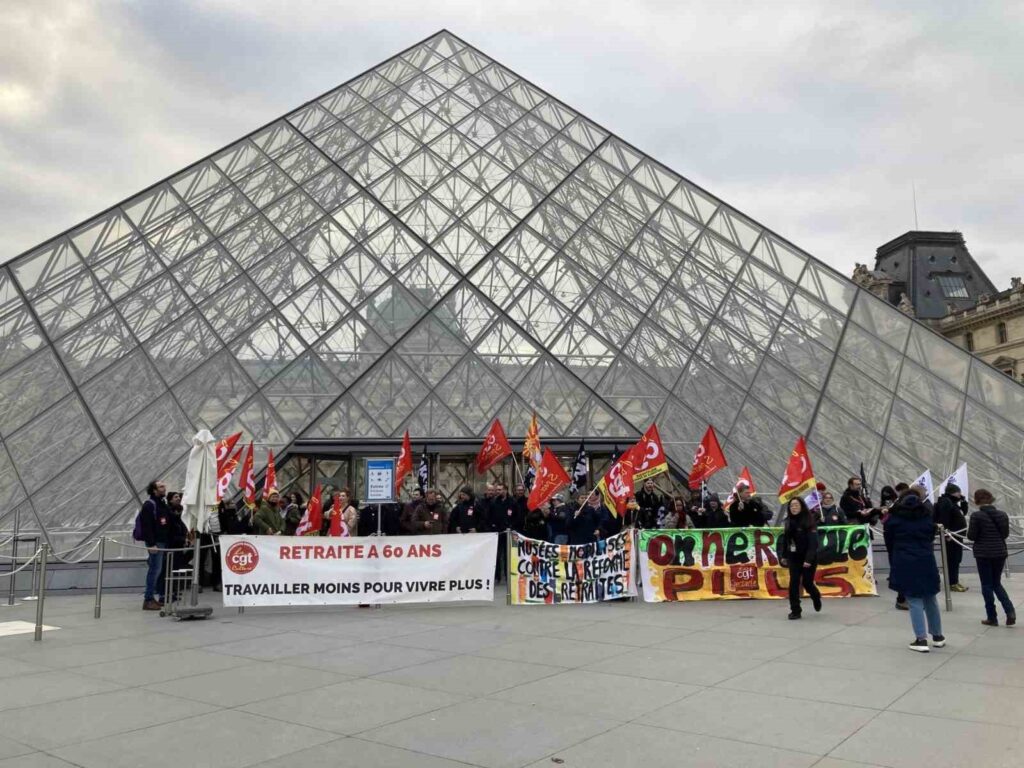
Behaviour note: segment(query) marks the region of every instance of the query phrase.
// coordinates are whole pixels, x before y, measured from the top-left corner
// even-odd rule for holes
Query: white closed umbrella
[[[185,487],[182,499],[183,511],[183,519],[190,531],[196,531],[194,548],[191,600],[193,606],[197,605],[197,589],[199,577],[200,553],[200,539],[198,534],[207,531],[209,518],[217,504],[217,478],[215,449],[216,440],[209,430],[202,429],[192,439],[192,447],[189,455],[186,472]]]

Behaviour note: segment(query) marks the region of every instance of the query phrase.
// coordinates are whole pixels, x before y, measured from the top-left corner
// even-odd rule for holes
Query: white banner
[[[223,599],[225,607],[431,602],[476,600],[493,601],[493,579],[498,534],[480,534],[385,537],[335,537],[221,536]]]

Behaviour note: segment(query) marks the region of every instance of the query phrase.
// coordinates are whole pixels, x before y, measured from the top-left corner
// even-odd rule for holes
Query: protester
[[[508,493],[507,485],[503,483],[496,483],[494,487],[494,494],[491,500],[489,521],[491,530],[499,532],[509,529],[521,532],[526,515],[520,516],[521,507]]]
[[[221,509],[218,513],[222,535],[251,535],[253,531],[252,511],[245,504],[238,508],[233,500],[221,502]]]
[[[525,485],[521,483],[515,486],[512,498],[515,509],[513,529],[522,532],[525,520],[529,512],[528,503],[528,499]]]
[[[171,530],[171,513],[166,502],[166,486],[164,482],[153,480],[147,486],[148,499],[143,504],[139,513],[139,524],[141,538],[147,549],[147,570],[145,586],[143,610],[160,610],[163,606],[164,581],[160,578],[164,563],[164,551],[168,546]]]
[[[273,490],[268,497],[261,500],[253,517],[255,533],[262,535],[279,535],[283,527],[283,521],[278,507],[279,493]]]
[[[880,511],[883,515],[888,513],[891,509],[892,505],[898,500],[899,494],[893,486],[886,485],[881,488],[880,495]]]
[[[817,562],[818,535],[813,516],[802,498],[797,497],[790,500],[788,504],[788,513],[783,525],[783,531],[777,539],[777,554],[781,565],[789,569],[789,598],[791,611],[787,617],[791,620],[801,619],[801,584],[811,598],[814,610],[820,613],[822,606],[820,592],[814,582]]]
[[[329,507],[325,508],[321,528],[321,535],[326,536],[330,534],[332,520],[336,514],[335,509],[340,509],[340,519],[342,524],[340,528],[342,536],[356,536],[359,528],[359,511],[351,496],[351,492],[348,487],[334,490],[331,494]]]
[[[359,511],[357,532],[359,536],[375,536],[379,533],[386,536],[401,535],[400,518],[403,505],[396,503],[389,504],[372,504],[364,505]],[[378,515],[382,518],[378,524]]]
[[[545,505],[536,510],[529,511],[526,516],[523,528],[523,535],[529,538],[540,540],[547,542],[552,542],[552,536],[551,529],[548,519],[549,506]]]
[[[657,489],[653,479],[648,478],[643,483],[641,490],[636,493],[636,501],[639,507],[636,523],[641,529],[650,529],[658,527],[657,519],[660,510],[666,506],[666,501],[662,495]]]
[[[861,477],[854,476],[849,478],[847,488],[841,496],[839,504],[850,524],[869,524],[877,521],[880,516],[880,510],[873,509],[871,501],[862,485]]]
[[[905,597],[909,605],[910,617],[915,639],[908,647],[916,652],[929,652],[927,635],[931,634],[933,647],[942,648],[945,644],[936,596],[940,588],[939,576],[934,554],[935,523],[915,490],[908,489],[901,500],[893,506],[884,526],[884,538],[890,561],[889,587]]]
[[[602,519],[609,514],[607,509],[603,504],[599,493],[595,491],[590,494],[583,506],[574,510],[567,526],[569,545],[587,544],[596,542],[601,535],[600,524]]]
[[[760,500],[752,496],[750,488],[745,484],[738,484],[736,491],[736,497],[729,506],[727,511],[731,527],[757,527],[764,526],[769,518],[769,514]]]
[[[668,506],[660,509],[657,521],[657,527],[661,529],[678,529],[687,527],[687,521],[686,504],[682,497],[677,495],[672,498]]]
[[[703,506],[693,508],[692,513],[694,528],[723,528],[730,527],[730,521],[722,507],[720,497],[715,493],[708,493],[705,497]]]
[[[466,484],[460,490],[457,496],[457,502],[450,513],[448,527],[448,533],[472,533],[481,532],[481,528],[485,523],[475,509],[475,496],[472,487]]]
[[[977,565],[987,618],[981,622],[988,626],[999,626],[995,604],[996,597],[999,601],[1006,615],[1006,626],[1014,626],[1016,619],[1014,605],[1001,582],[1003,570],[1008,553],[1006,543],[1009,532],[1009,521],[1006,513],[996,508],[993,494],[985,489],[977,489],[974,494],[974,503],[979,509],[970,515],[967,537],[973,544],[973,553]]]
[[[283,518],[284,525],[283,530],[283,535],[288,536],[294,536],[297,528],[302,519],[305,510],[305,506],[302,495],[297,490],[285,496],[281,501],[284,505]]]
[[[552,542],[559,545],[568,544],[568,523],[575,509],[562,501],[564,497],[560,494],[555,494],[550,501],[551,511],[548,517],[548,522],[551,529]]]
[[[408,535],[418,535],[441,534],[446,532],[448,524],[448,513],[436,489],[431,488],[426,490],[424,499],[413,509],[409,510],[408,505],[402,516],[401,523],[402,531]]]
[[[885,510],[883,518],[883,523],[901,503],[910,490],[909,484],[902,482],[898,482],[892,490],[895,496],[889,503]],[[910,606],[903,593],[898,591],[895,606],[899,610],[910,611]]]
[[[164,559],[164,569],[160,577],[163,582],[167,577],[166,568],[169,563],[172,570],[186,569],[192,561],[194,553],[189,549],[194,543],[193,533],[189,530],[182,517],[183,509],[181,492],[175,491],[167,494],[167,504],[169,511],[169,530],[167,542],[168,549],[175,550],[170,553],[170,557]],[[172,593],[169,597],[170,602],[174,602],[178,599],[177,582],[172,580]]]
[[[963,496],[960,487],[953,483],[948,483],[934,506],[935,522],[944,527],[946,531],[962,534],[967,527],[968,502]],[[959,571],[963,556],[963,548],[951,540],[947,549],[947,577],[951,590],[960,593],[968,591],[968,587],[961,584],[959,580]]]
[[[827,526],[838,526],[847,524],[847,518],[841,507],[837,507],[833,493],[829,491],[824,491],[821,496],[820,519],[822,525]]]

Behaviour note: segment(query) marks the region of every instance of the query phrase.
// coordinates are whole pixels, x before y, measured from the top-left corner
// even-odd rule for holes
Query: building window
[[[997,344],[1003,344],[1007,343],[1007,330],[1005,322],[1000,322],[997,326]]]
[[[964,345],[967,351],[972,352],[974,351],[974,344],[973,335],[971,332],[967,332],[964,337]]]
[[[936,275],[935,277],[943,293],[946,298],[969,298],[966,282],[963,275],[946,274],[944,275]]]

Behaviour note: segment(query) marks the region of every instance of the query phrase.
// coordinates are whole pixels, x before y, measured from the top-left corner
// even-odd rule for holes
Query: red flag
[[[346,537],[351,534],[343,519],[343,513],[340,496],[336,496],[333,502],[332,509],[330,513],[330,522],[329,535],[333,537]]]
[[[302,519],[297,527],[296,532],[296,536],[311,535],[319,535],[322,524],[322,503],[321,498],[322,490],[321,485],[318,484],[315,489],[309,500]]]
[[[643,447],[641,443],[636,443],[619,457],[608,470],[598,485],[598,489],[601,493],[610,511],[617,516],[624,513],[629,498],[634,495],[634,468],[643,461]]]
[[[725,506],[731,504],[738,494],[740,485],[744,485],[750,490],[752,495],[756,493],[756,487],[754,484],[748,467],[744,466],[742,469],[732,492],[726,501]]]
[[[219,477],[222,473],[224,464],[228,459],[232,451],[242,435],[242,432],[238,432],[216,442],[215,453],[218,473]]]
[[[640,449],[640,461],[634,468],[634,483],[641,482],[660,473],[668,471],[668,465],[667,458],[664,452],[656,424],[652,424],[637,443]]]
[[[502,425],[499,419],[495,419],[476,458],[476,472],[481,475],[490,467],[497,462],[513,453]]]
[[[407,429],[404,434],[403,441],[396,468],[395,491],[396,499],[398,495],[404,477],[412,472],[411,442],[409,433]]]
[[[274,458],[272,450],[268,450],[268,457],[267,466],[263,488],[263,499],[268,499],[271,494],[278,491],[276,480],[276,472]]]
[[[538,469],[537,476],[528,498],[528,509],[533,510],[538,509],[552,497],[556,491],[570,483],[571,479],[565,471],[550,448],[546,448]]]
[[[696,489],[700,487],[702,482],[727,465],[725,458],[713,427],[709,426],[695,454],[691,471],[689,477],[689,489]]]
[[[253,459],[253,444],[251,440],[243,462],[242,472],[239,484],[243,492],[243,498],[245,505],[251,509],[255,506],[256,498],[255,479]]]
[[[778,495],[780,503],[786,503],[794,497],[802,496],[816,487],[816,483],[804,437],[800,435],[791,454],[781,483]]]
[[[240,462],[243,449],[240,448],[235,454],[223,462],[218,463],[217,501],[222,499],[227,490],[234,472]]]

